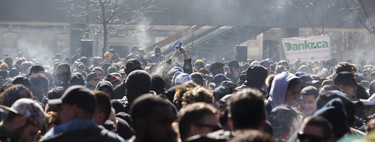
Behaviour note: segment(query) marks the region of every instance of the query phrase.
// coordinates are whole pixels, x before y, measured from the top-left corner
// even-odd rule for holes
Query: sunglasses
[[[313,135],[303,134],[298,133],[298,139],[301,141],[307,140],[311,142],[321,142],[325,141],[325,139],[321,137]]]

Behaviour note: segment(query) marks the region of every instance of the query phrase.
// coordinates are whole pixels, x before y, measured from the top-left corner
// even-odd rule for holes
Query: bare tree
[[[73,17],[76,21],[84,23],[86,28],[83,30],[85,39],[92,35],[101,35],[103,42],[102,53],[106,52],[109,44],[109,39],[113,37],[121,37],[131,35],[138,31],[127,32],[129,31],[119,30],[119,26],[130,24],[149,24],[153,21],[146,15],[149,13],[161,12],[166,9],[161,8],[160,5],[165,3],[169,1],[169,0],[107,0],[64,0],[63,2],[67,4],[64,8],[69,17]]]
[[[372,5],[368,3],[367,4],[362,0],[344,0],[344,8],[350,12],[355,19],[356,20],[370,33],[373,34],[375,34],[375,24],[374,26],[375,20],[375,15],[371,15],[370,15],[369,11],[373,10],[375,10],[369,8],[375,8],[373,7],[372,7],[374,2],[372,2]],[[372,12],[372,14],[374,14],[375,12],[373,11]],[[367,8],[365,6],[371,6]]]
[[[335,1],[331,0],[291,0],[290,3],[291,6],[301,11],[307,22],[315,35],[320,35],[325,34],[325,32],[326,22],[328,17],[329,9],[333,7],[335,3]],[[314,23],[314,21],[311,21],[312,17],[316,17],[313,19],[319,19],[319,20],[318,24]],[[320,30],[317,29],[317,27],[320,27]]]

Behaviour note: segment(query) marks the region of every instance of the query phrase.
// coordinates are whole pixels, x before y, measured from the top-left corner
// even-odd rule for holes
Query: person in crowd
[[[112,63],[112,59],[114,55],[113,54],[112,52],[105,52],[103,56],[104,57],[102,62],[99,64],[101,65],[109,63]]]
[[[190,82],[191,80],[191,78],[189,74],[185,73],[181,73],[177,75],[178,74],[174,74],[178,76],[174,77],[176,78],[171,80],[173,81],[175,86],[177,86],[187,82]]]
[[[332,126],[334,135],[332,140],[335,141],[339,140],[342,137],[346,134],[350,132],[348,120],[348,116],[345,110],[342,100],[338,98],[334,98],[336,99],[333,99],[327,103],[321,108],[314,113],[314,116],[320,116],[328,120],[329,122]]]
[[[213,77],[212,82],[215,83],[215,87],[217,87],[221,85],[223,83],[221,82],[228,81],[232,81],[232,80],[223,74],[219,73],[221,74],[217,74]]]
[[[74,72],[69,82],[70,84],[70,86],[77,85],[85,86],[85,80],[83,76],[79,73],[76,72],[75,74]]]
[[[36,136],[37,138],[38,131],[41,129],[45,122],[45,115],[42,106],[38,103],[31,99],[27,98],[21,98],[16,101],[10,108],[2,105],[0,107],[3,111],[6,111],[7,115],[0,125],[0,141],[5,142],[32,142],[37,141]]]
[[[353,64],[346,62],[342,62],[340,63],[335,65],[335,74],[337,74],[341,72],[349,72],[353,74],[354,74],[358,71],[358,67],[354,64]]]
[[[210,71],[213,77],[218,74],[224,74],[224,66],[226,65],[220,62],[215,62],[213,63],[212,63],[210,67]]]
[[[353,102],[347,97],[348,95],[344,93],[337,90],[333,90],[323,94],[320,94],[317,99],[317,110],[321,109],[322,107],[330,101],[337,98],[341,100],[344,106],[345,113],[347,114],[348,125],[350,126],[350,132],[348,133],[360,136],[362,136],[365,134],[357,129],[362,127],[364,124],[363,120],[361,119],[360,115],[363,115],[364,112],[358,110],[358,109],[355,108],[359,106]]]
[[[178,125],[180,137],[182,141],[192,136],[206,134],[220,129],[221,125],[218,118],[219,112],[216,108],[209,104],[203,103],[194,103],[188,105],[181,109],[178,113]]]
[[[188,83],[180,84],[182,85],[178,86],[175,88],[175,92],[171,92],[170,95],[168,92],[165,94],[169,101],[170,100],[172,99],[173,104],[175,105],[177,109],[183,108],[182,107],[182,99],[185,93],[189,91],[189,90],[193,90],[195,88],[199,86],[195,83],[191,82],[186,82]]]
[[[266,114],[264,105],[265,103],[259,91],[252,89],[245,89],[237,92],[230,98],[228,107],[229,113],[228,115],[233,127],[232,130],[251,129],[258,130],[262,130],[266,124]]]
[[[206,87],[206,79],[205,79],[203,74],[199,72],[194,72],[190,74],[190,77],[193,82],[203,87]]]
[[[71,74],[70,65],[65,63],[62,63],[58,64],[54,73],[56,75],[56,79],[57,79],[55,84],[57,85],[55,86],[63,86],[64,88],[68,88],[70,86],[69,82],[71,78]]]
[[[95,73],[97,77],[101,80],[104,79],[105,74],[104,70],[100,67],[94,67],[92,71],[93,72]]]
[[[289,139],[293,134],[296,130],[297,131],[303,119],[303,115],[292,107],[284,106],[278,106],[274,108],[273,108],[270,114],[269,115],[268,119],[271,125],[273,133],[273,137],[279,140],[280,141],[285,141]]]
[[[85,78],[87,77],[87,73],[86,68],[84,64],[85,63],[78,63],[77,66],[75,73],[79,73],[80,74]]]
[[[333,129],[330,123],[325,118],[317,116],[306,117],[302,124],[298,132],[297,137],[297,142],[334,142],[333,135]]]
[[[61,124],[51,129],[41,138],[40,142],[63,141],[109,141],[120,142],[125,140],[114,133],[103,128],[98,126],[93,120],[96,108],[97,104],[96,98],[90,90],[81,86],[70,86],[64,93],[61,98],[57,99],[49,100],[48,105],[59,105],[60,109],[59,108],[58,114]]]
[[[95,89],[97,85],[101,79],[95,74],[97,73],[92,72],[88,74],[86,80],[87,84],[86,82],[86,88],[90,89],[91,90],[95,90]]]
[[[246,88],[255,88],[262,92],[262,95],[266,98],[268,95],[267,91],[263,89],[264,85],[265,85],[265,81],[268,75],[268,70],[262,66],[258,65],[250,65],[246,71],[246,81],[243,86],[241,86],[237,89]]]
[[[46,104],[48,99],[46,97],[47,92],[48,94],[49,88],[49,82],[47,77],[43,74],[34,74],[30,76],[30,80],[32,85],[32,89],[30,90],[34,93],[33,94],[38,100],[40,102],[43,104]]]
[[[143,70],[142,66],[140,61],[135,59],[129,59],[131,60],[127,60],[127,63],[126,61],[124,71],[127,76],[132,72],[136,70]],[[122,99],[125,95],[127,91],[126,89],[127,87],[126,83],[126,79],[124,79],[119,85],[115,86],[114,87],[114,98],[117,99]]]
[[[128,141],[133,142],[177,142],[177,135],[172,126],[172,122],[175,121],[176,115],[175,117],[176,112],[167,101],[159,97],[151,95],[143,95],[135,100],[132,104],[130,112],[134,125],[135,135]]]
[[[224,142],[229,140],[238,133],[249,130],[256,130],[263,131],[266,125],[267,115],[265,109],[265,102],[262,96],[261,92],[255,89],[244,89],[235,93],[229,98],[228,103],[228,109],[229,131],[221,130],[216,131],[205,135],[201,135],[189,138],[188,142],[189,141],[211,141]]]
[[[205,66],[205,62],[201,59],[199,59],[195,61],[194,64],[193,70],[196,72],[197,72],[201,69],[203,68],[204,70]]]
[[[44,74],[45,70],[44,67],[43,67],[40,65],[33,65],[30,67],[30,71],[28,75],[27,74],[28,77],[34,74],[40,74],[38,73]]]
[[[285,105],[295,107],[299,107],[298,104],[300,101],[301,84],[299,78],[295,76],[295,75],[288,72],[283,72],[281,73],[276,75],[273,80],[272,83],[270,91],[270,95],[268,99],[267,112],[271,112],[272,109],[276,107],[281,105]]]
[[[135,70],[129,74],[126,80],[127,93],[126,96],[128,103],[126,106],[126,112],[129,112],[131,106],[135,99],[145,94],[145,93],[149,93],[152,87],[152,82],[151,77],[146,71],[142,70]]]
[[[152,75],[152,86],[151,90],[155,91],[157,95],[158,94],[159,96],[159,94],[163,94],[166,91],[165,86],[165,81],[161,76],[157,75]]]
[[[186,106],[186,105],[198,102],[203,102],[209,104],[214,105],[214,98],[213,93],[209,90],[203,87],[196,87],[192,89],[183,94],[182,99],[182,107]]]
[[[226,74],[227,77],[234,82],[237,82],[240,76],[242,70],[240,65],[238,61],[234,60],[235,61],[232,61],[228,63],[229,69],[229,73]]]
[[[365,112],[368,119],[370,119],[375,116],[375,94],[371,95],[368,99],[361,99],[358,101],[362,102],[365,107],[365,111],[367,112]]]
[[[61,87],[56,87],[52,89],[48,92],[46,98],[47,96],[48,100],[60,98],[63,94],[65,90],[65,88]]]
[[[5,90],[5,91],[0,94],[0,104],[9,107],[11,107],[13,103],[17,101],[19,99],[24,98],[28,98],[32,99],[35,97],[31,94],[33,93],[27,88],[22,85],[13,85],[6,89]]]
[[[160,47],[155,47],[154,50],[154,54],[151,55],[148,62],[151,63],[160,63],[164,61],[165,59],[164,55],[162,55]]]
[[[106,93],[111,100],[113,97],[113,93],[114,95],[113,91],[113,87],[112,84],[108,81],[100,81],[97,85],[95,89],[96,90],[102,91]]]
[[[46,135],[44,134],[52,128],[58,125],[60,125],[59,119],[58,118],[58,114],[56,112],[52,111],[47,111],[46,114],[46,118],[45,116],[46,121],[43,128],[41,130],[41,135]]]
[[[104,126],[104,124],[109,117],[111,112],[112,107],[111,104],[110,100],[109,95],[104,92],[100,91],[94,91],[93,93],[96,99],[96,106],[95,111],[93,117],[93,121],[98,125]]]
[[[7,57],[3,59],[4,63],[6,63],[8,66],[9,70],[13,68],[13,58],[11,57]]]
[[[107,72],[108,74],[117,73],[118,72],[118,68],[117,70],[116,66],[110,66],[109,68],[108,66]]]
[[[269,135],[260,131],[254,130],[249,130],[242,132],[238,134],[229,141],[230,142],[276,142],[276,140]]]
[[[317,88],[313,86],[305,86],[301,91],[301,97],[303,101],[302,111],[305,115],[309,116],[313,114],[313,113],[316,109],[316,100],[319,94],[319,92]]]
[[[126,60],[133,59],[135,59],[139,61],[143,64],[146,64],[146,60],[144,59],[144,55],[147,54],[143,51],[145,50],[140,50],[139,47],[135,46],[134,45],[131,49],[131,52],[128,56],[127,54]]]
[[[343,71],[338,73],[334,76],[334,77],[333,81],[335,85],[339,87],[340,89],[341,90],[349,95],[350,99],[354,101],[359,101],[359,99],[366,99],[369,97],[365,89],[357,83],[355,79],[353,74],[351,72],[347,72]]]

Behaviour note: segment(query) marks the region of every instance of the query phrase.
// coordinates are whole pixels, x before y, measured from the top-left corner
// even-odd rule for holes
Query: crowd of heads
[[[271,59],[242,61],[226,60],[215,62],[205,59],[190,58],[185,48],[178,48],[170,58],[165,58],[158,46],[152,55],[146,56],[145,52],[134,46],[131,53],[123,58],[113,50],[104,53],[103,57],[88,58],[76,55],[66,60],[56,59],[49,64],[40,64],[40,62],[22,57],[5,57],[0,64],[0,108],[1,121],[0,132],[8,135],[0,136],[0,140],[19,141],[135,141],[139,142],[208,141],[257,142],[292,141],[324,141],[331,142],[355,135],[360,139],[367,139],[375,134],[370,133],[375,127],[375,66],[370,64],[357,64],[332,60],[309,63],[298,61],[292,64],[285,61],[272,61]]]

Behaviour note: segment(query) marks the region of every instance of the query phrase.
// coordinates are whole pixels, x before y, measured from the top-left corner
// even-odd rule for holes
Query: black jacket
[[[46,135],[39,141],[44,142],[124,142],[125,140],[116,134],[100,126],[95,125],[94,123],[86,122],[74,122],[76,123],[72,123],[69,125],[61,126],[57,126],[46,133]]]

